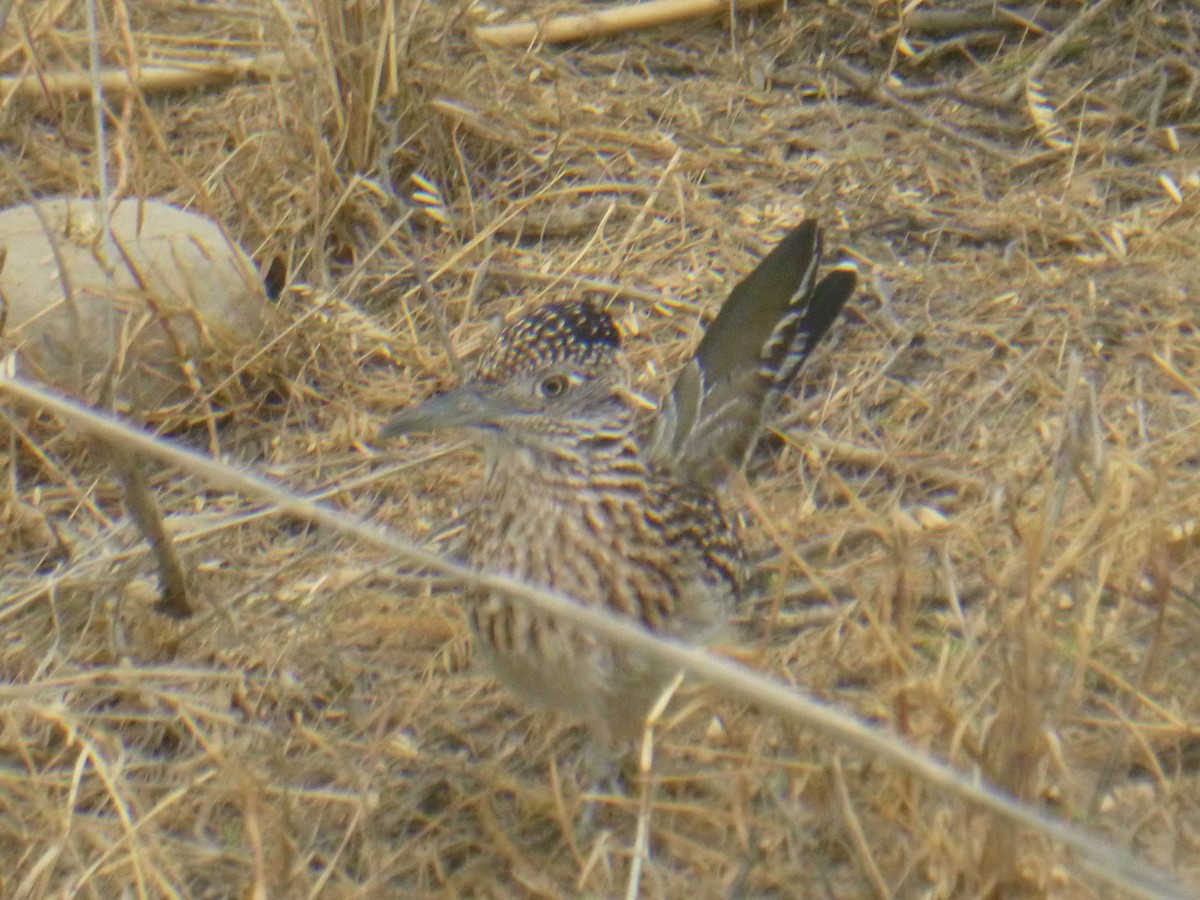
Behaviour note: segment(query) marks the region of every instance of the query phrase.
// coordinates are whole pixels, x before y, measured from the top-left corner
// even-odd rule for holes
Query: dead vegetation
[[[289,324],[264,352],[275,376],[213,431],[184,429],[177,435],[438,548],[452,545],[453,506],[475,477],[470,455],[424,440],[380,455],[367,446],[384,413],[454,382],[455,364],[487,341],[493,320],[552,298],[588,292],[614,305],[648,393],[659,389],[729,285],[785,227],[813,214],[859,264],[864,288],[736,491],[762,564],[759,596],[742,610],[731,652],[1021,798],[1089,828],[1192,884],[1200,882],[1199,674],[1200,358],[1195,307],[1200,179],[1200,20],[1184,0],[1043,5],[807,3],[566,46],[499,51],[471,41],[484,13],[461,4],[117,3],[100,5],[101,66],[121,73],[107,99],[113,182],[123,195],[160,197],[219,218],[267,272]],[[581,833],[574,732],[518,710],[474,669],[453,591],[353,542],[161,468],[154,479],[171,531],[199,573],[199,615],[179,623],[152,612],[151,561],[80,433],[5,404],[0,589],[0,895],[187,896],[612,896],[624,890],[636,801],[605,797],[592,831]],[[652,854],[642,878],[644,896],[1118,896],[1038,834],[1022,832],[927,784],[696,685],[673,704],[656,754]],[[95,191],[91,104],[49,76],[88,73],[83,3],[21,3],[10,13],[0,46],[0,202]],[[579,12],[577,3],[507,3],[503,19]],[[181,60],[224,75],[181,84],[150,78]]]

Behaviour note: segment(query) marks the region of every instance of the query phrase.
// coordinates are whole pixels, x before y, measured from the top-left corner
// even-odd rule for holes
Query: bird
[[[604,608],[663,636],[702,646],[718,637],[747,585],[748,565],[738,529],[722,504],[728,477],[744,465],[773,409],[854,293],[857,276],[852,263],[834,266],[821,278],[822,229],[810,218],[792,229],[730,293],[653,415],[633,387],[619,329],[610,312],[585,299],[546,303],[508,325],[483,349],[472,376],[460,386],[395,414],[378,431],[380,441],[422,432],[468,435],[481,447],[486,465],[479,490],[463,502],[464,560],[474,568],[560,593],[580,604]],[[646,718],[677,673],[666,666],[617,647],[498,592],[468,587],[464,597],[474,648],[485,657],[498,681],[527,703],[586,722],[609,747],[627,746],[643,732]]]

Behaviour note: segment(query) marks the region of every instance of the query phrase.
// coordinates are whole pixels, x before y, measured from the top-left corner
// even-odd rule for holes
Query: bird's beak
[[[459,428],[497,428],[514,414],[515,410],[496,400],[482,395],[472,387],[460,387],[399,413],[387,421],[378,432],[376,440],[385,440],[413,433],[442,431]]]

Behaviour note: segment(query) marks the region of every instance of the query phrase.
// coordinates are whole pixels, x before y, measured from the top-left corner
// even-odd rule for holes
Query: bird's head
[[[474,376],[461,386],[393,416],[378,433],[381,439],[415,432],[466,431],[507,444],[533,449],[544,448],[590,436],[614,438],[632,422],[634,400],[621,350],[620,333],[610,314],[587,302],[573,301],[545,305],[506,327],[480,358]]]

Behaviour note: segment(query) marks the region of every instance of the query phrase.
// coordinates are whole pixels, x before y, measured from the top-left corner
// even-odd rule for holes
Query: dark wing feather
[[[858,273],[851,265],[835,268],[812,289],[797,320],[793,321],[791,313],[781,321],[775,333],[765,349],[760,374],[768,384],[764,414],[769,411],[778,394],[787,390],[804,364],[837,319],[856,286]]]
[[[709,484],[720,480],[734,467],[740,465],[756,441],[764,418],[835,321],[855,288],[856,274],[851,266],[836,268],[818,283],[816,279],[821,257],[821,232],[814,220],[807,220],[788,234],[746,278],[736,286],[705,333],[692,359],[685,365],[663,407],[650,443],[650,462],[692,481]]]
[[[806,220],[787,235],[730,294],[712,323],[708,326],[695,354],[708,384],[715,384],[729,377],[747,362],[747,356],[765,348],[780,324],[791,314],[804,312],[796,309],[796,299],[804,296],[814,283],[821,252],[821,235],[815,220]]]

